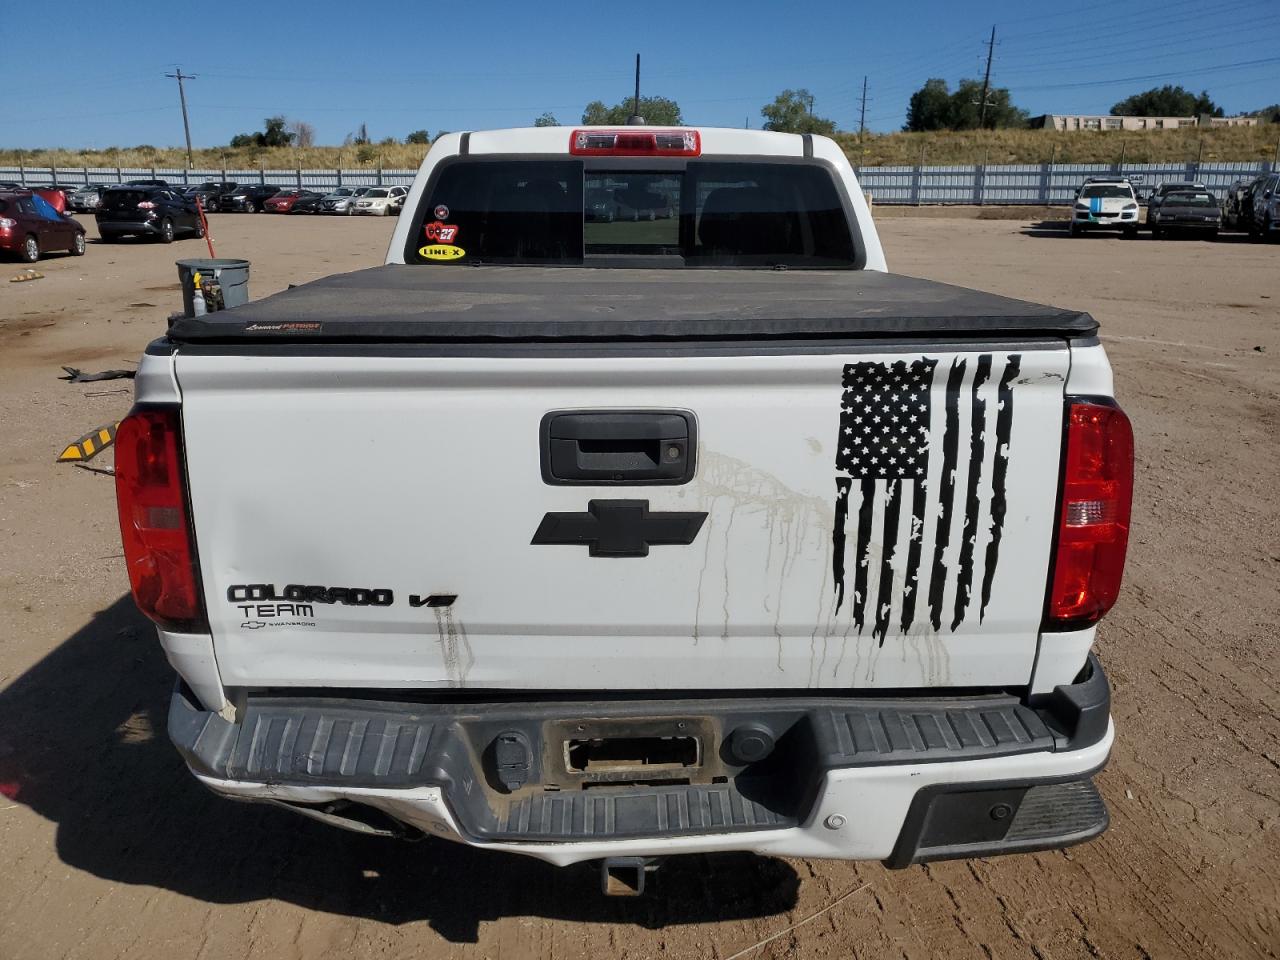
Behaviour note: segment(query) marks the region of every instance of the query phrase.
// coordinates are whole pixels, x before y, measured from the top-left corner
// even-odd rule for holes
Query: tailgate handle
[[[542,419],[540,445],[543,480],[549,484],[588,484],[605,485],[664,484],[673,485],[687,483],[693,476],[696,445],[696,422],[691,412],[675,410],[634,411],[552,411]]]

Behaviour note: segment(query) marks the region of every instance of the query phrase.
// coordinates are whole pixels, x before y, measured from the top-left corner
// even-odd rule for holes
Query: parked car
[[[1120,229],[1125,237],[1135,237],[1138,230],[1139,205],[1133,186],[1128,180],[1121,178],[1112,179],[1092,178],[1085,181],[1077,191],[1070,227],[1071,236],[1077,236],[1087,231],[1101,229]]]
[[[25,262],[36,262],[45,252],[65,250],[79,257],[85,253],[85,228],[73,218],[59,213],[42,196],[26,190],[10,191],[0,190],[0,250],[16,255]]]
[[[193,200],[198,197],[203,208],[207,212],[219,212],[221,208],[221,198],[223,194],[236,191],[238,184],[234,182],[209,182],[190,187],[183,191],[184,195]]]
[[[408,192],[407,188],[399,186],[392,187],[372,187],[362,196],[354,202],[351,212],[358,215],[375,215],[382,216],[399,214],[405,198]]]
[[[1252,218],[1254,198],[1267,178],[1266,173],[1234,184],[1223,203],[1224,215],[1224,225],[1243,231],[1249,231]]]
[[[42,186],[31,188],[32,192],[40,196],[55,209],[59,215],[65,214],[70,207],[68,194],[61,188],[56,186]]]
[[[1164,182],[1157,185],[1152,192],[1147,201],[1147,225],[1152,223],[1151,212],[1157,209],[1163,202],[1165,197],[1171,192],[1192,190],[1205,191],[1206,187],[1202,182]]]
[[[127,235],[153,236],[165,243],[171,243],[180,232],[201,238],[204,233],[194,202],[167,188],[144,186],[140,187],[121,186],[105,190],[95,217],[103,242],[114,242]]]
[[[167,180],[161,179],[136,179],[123,182],[122,186],[135,186],[144,187],[148,186],[163,187],[169,187],[170,185]]]
[[[0,181],[0,191],[17,191],[26,190],[27,188],[18,182],[10,181]]]
[[[97,208],[100,202],[102,192],[108,187],[104,184],[88,184],[77,189],[70,194],[70,203],[71,209],[77,212],[91,212]]]
[[[1211,236],[1216,236],[1220,230],[1222,219],[1222,211],[1215,197],[1206,190],[1171,190],[1164,193],[1162,201],[1155,210],[1149,211],[1148,221],[1153,237],[1158,239],[1176,232],[1191,231],[1206,232]]]
[[[288,213],[293,211],[295,204],[308,198],[314,196],[317,201],[323,197],[308,190],[293,188],[286,188],[281,190],[265,201],[263,206],[266,213]]]
[[[1247,225],[1251,236],[1257,240],[1272,239],[1280,234],[1280,173],[1271,173],[1263,178],[1253,189],[1251,199],[1251,216]]]
[[[261,184],[252,185],[240,184],[233,189],[222,194],[219,199],[220,210],[234,212],[262,212],[267,199],[279,193],[280,187],[271,185]]]
[[[637,893],[654,856],[726,850],[909,863],[1068,847],[1107,829],[1106,804],[1093,782],[1115,743],[1107,678],[1090,646],[1120,590],[1132,502],[1133,440],[1095,319],[1085,314],[891,273],[850,161],[831,138],[763,132],[622,127],[571,133],[553,127],[440,138],[429,151],[381,267],[330,276],[206,317],[179,317],[140,360],[135,407],[116,433],[118,510],[133,595],[180,675],[167,711],[169,738],[205,787],[238,800],[261,800],[367,834],[429,836],[564,864],[594,860]],[[657,245],[628,223],[584,223],[584,176],[645,183],[659,162],[695,227]],[[199,842],[228,829],[202,804],[184,830]],[[318,441],[245,443],[263,425]],[[777,546],[780,522],[808,530]],[[493,863],[496,898],[512,892]]]
[[[344,187],[336,189],[321,199],[318,213],[350,214],[355,200],[365,195],[371,187],[366,186],[352,188]]]
[[[305,213],[314,214],[320,212],[319,206],[326,194],[318,191],[304,190],[294,201],[289,211],[294,214]]]

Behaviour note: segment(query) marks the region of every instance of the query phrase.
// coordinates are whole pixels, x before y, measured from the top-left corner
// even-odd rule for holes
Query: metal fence
[[[1069,204],[1074,198],[1075,190],[1086,177],[1122,174],[1134,180],[1141,194],[1163,181],[1199,181],[1221,198],[1230,183],[1274,170],[1273,162],[1209,163],[1159,164],[1057,164],[864,167],[858,172],[861,185],[877,204]],[[329,190],[340,186],[410,185],[417,169],[203,169],[116,167],[104,168],[0,167],[0,181],[15,181],[31,186],[57,184],[65,186],[92,183],[118,183],[132,179],[163,179],[179,185],[224,181]]]
[[[197,168],[193,169],[150,167],[48,167],[0,166],[0,181],[13,181],[29,186],[53,185],[74,186],[87,184],[116,183],[139,179],[161,179],[180,186],[201,184],[209,181],[242,183],[314,189],[329,189],[341,186],[409,186],[418,169],[384,169],[380,168],[330,169]]]
[[[1074,199],[1076,190],[1086,177],[1123,175],[1131,179],[1141,195],[1164,181],[1199,181],[1221,198],[1231,183],[1273,170],[1274,163],[1258,162],[1198,164],[1193,162],[1160,164],[1056,164],[866,167],[859,172],[860,184],[878,204],[1070,204]]]

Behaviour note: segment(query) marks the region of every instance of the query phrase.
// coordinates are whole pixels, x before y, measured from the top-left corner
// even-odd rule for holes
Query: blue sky
[[[643,93],[676,98],[690,124],[760,127],[760,108],[784,88],[806,87],[816,96],[816,112],[856,129],[862,77],[869,75],[867,127],[881,132],[901,127],[910,94],[929,77],[980,77],[988,31],[998,28],[992,80],[1030,112],[1103,112],[1127,94],[1169,82],[1207,90],[1230,114],[1280,101],[1280,4],[1275,0],[1116,0],[866,3],[814,0],[808,3],[718,2],[555,3],[403,2],[218,3],[197,17],[179,7],[117,0],[107,5],[70,0],[42,24],[57,23],[57,41],[7,44],[7,91],[0,107],[0,143],[2,147],[176,145],[183,141],[176,84],[162,76],[177,64],[198,77],[187,85],[194,145],[218,146],[238,132],[260,129],[263,116],[282,114],[312,123],[321,144],[337,144],[363,120],[375,140],[426,127],[430,132],[528,125],[545,110],[572,124],[592,98],[616,103],[631,90],[634,52],[643,56]]]

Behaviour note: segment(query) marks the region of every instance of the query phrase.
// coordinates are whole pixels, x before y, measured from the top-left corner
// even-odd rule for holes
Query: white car
[[[1137,235],[1139,219],[1139,203],[1131,182],[1123,178],[1089,178],[1077,191],[1070,227],[1071,235],[1077,236],[1086,231],[1100,229],[1121,230],[1126,237],[1132,238]]]
[[[398,215],[408,193],[408,188],[400,186],[392,187],[375,187],[368,190],[349,207],[350,212],[357,215],[375,215],[379,216]]]

